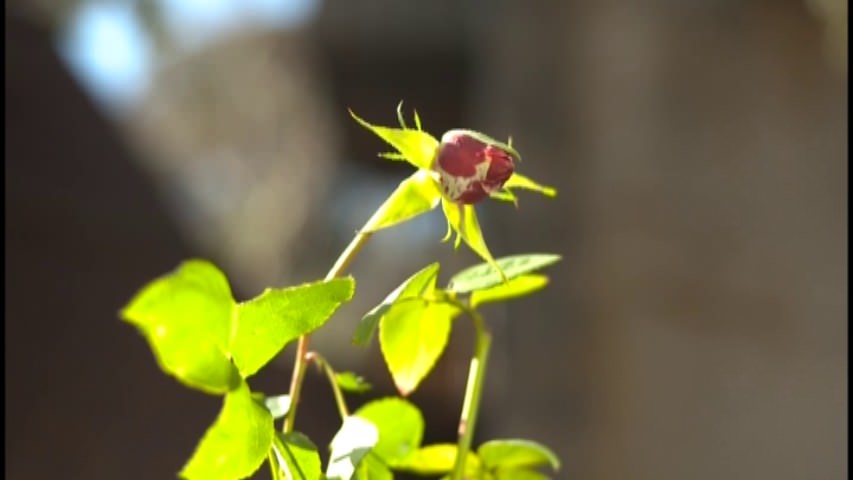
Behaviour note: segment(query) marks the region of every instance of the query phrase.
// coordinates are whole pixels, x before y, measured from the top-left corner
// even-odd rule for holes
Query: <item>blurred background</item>
[[[496,339],[477,442],[496,437],[527,437],[552,446],[565,464],[556,479],[839,479],[847,477],[847,180],[848,128],[847,2],[840,0],[473,1],[313,0],[13,0],[6,3],[6,476],[14,479],[173,479],[220,407],[220,399],[186,389],[159,371],[143,338],[116,315],[140,286],[190,257],[210,258],[228,274],[239,301],[270,287],[320,279],[363,222],[410,169],[375,156],[387,147],[348,118],[348,107],[375,124],[394,125],[397,101],[418,110],[428,132],[466,126],[502,139],[511,134],[524,157],[522,172],[560,189],[557,199],[522,194],[519,210],[495,201],[478,206],[486,237],[495,256],[537,251],[561,253],[565,261],[549,270],[553,284],[539,294],[487,311]],[[352,407],[393,390],[376,344],[364,351],[348,343],[357,319],[410,274],[433,260],[442,261],[442,280],[478,259],[441,243],[445,221],[435,211],[399,228],[376,235],[353,266],[359,293],[312,342],[339,368],[360,371],[376,386],[366,398],[351,398]],[[425,411],[428,442],[453,441],[473,339],[468,324],[459,323],[444,358],[413,398]],[[310,373],[297,425],[324,449],[339,422],[326,383]],[[286,392],[292,361],[292,346],[251,384],[269,394]]]

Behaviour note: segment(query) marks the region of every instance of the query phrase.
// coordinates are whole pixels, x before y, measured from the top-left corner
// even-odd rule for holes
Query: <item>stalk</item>
[[[287,433],[293,430],[298,405],[301,394],[301,389],[307,366],[307,355],[309,351],[309,335],[305,334],[299,338],[290,387],[291,404],[283,425],[283,431]],[[342,253],[324,279],[329,280],[339,277],[349,266],[371,235],[369,232],[358,232],[351,242]]]
[[[313,360],[323,371],[330,383],[341,420],[345,420],[349,415],[349,411],[343,394],[337,382],[335,372],[325,358],[315,352],[310,352],[308,355],[308,361]]]
[[[467,457],[471,447],[482,394],[488,357],[491,344],[491,335],[485,327],[485,323],[481,315],[475,311],[467,310],[474,322],[476,336],[474,356],[471,360],[461,415],[458,430],[457,454],[451,478],[453,480],[462,480],[464,476]]]

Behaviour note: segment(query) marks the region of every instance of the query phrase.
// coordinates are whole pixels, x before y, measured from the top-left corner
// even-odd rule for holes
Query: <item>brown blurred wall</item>
[[[190,249],[167,213],[152,182],[135,166],[133,156],[116,131],[85,96],[54,53],[50,31],[28,18],[6,11],[6,51],[5,236],[5,475],[14,479],[134,479],[173,478],[222,403],[219,399],[188,390],[160,372],[144,339],[118,318],[118,311],[141,285],[193,255],[203,256],[197,248]]]
[[[560,478],[610,479],[845,478],[847,470],[846,288],[847,100],[846,72],[833,71],[822,56],[821,27],[800,2],[508,2],[483,24],[501,26],[499,35],[480,37],[485,54],[475,103],[480,127],[513,132],[531,173],[553,180],[562,192],[556,202],[506,220],[506,242],[565,252],[568,259],[555,269],[553,286],[535,301],[508,307],[509,322],[524,322],[514,329],[507,416],[496,411],[499,433],[534,433],[557,448],[568,467]]]

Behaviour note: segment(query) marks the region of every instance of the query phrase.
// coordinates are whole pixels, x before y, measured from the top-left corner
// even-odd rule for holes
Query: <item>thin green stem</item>
[[[338,410],[342,420],[347,418],[349,415],[349,411],[342,392],[337,382],[336,373],[326,359],[316,352],[308,352],[309,360],[313,360],[323,371],[328,379],[332,388]]]
[[[458,430],[459,437],[457,447],[457,454],[451,478],[455,480],[462,480],[464,476],[467,457],[471,447],[482,394],[488,357],[491,344],[491,336],[481,315],[472,309],[466,309],[473,320],[476,336],[474,356],[471,360],[461,415]]]
[[[303,382],[307,365],[306,357],[309,346],[309,335],[304,335],[299,338],[290,388],[291,405],[283,425],[283,431],[287,433],[293,430]],[[371,235],[369,232],[358,232],[351,242],[342,253],[326,276],[326,280],[330,280],[340,276],[349,266]]]
[[[272,447],[268,453],[267,458],[270,466],[272,478],[274,480],[280,480],[280,474],[281,470],[279,466],[273,450],[276,447]]]

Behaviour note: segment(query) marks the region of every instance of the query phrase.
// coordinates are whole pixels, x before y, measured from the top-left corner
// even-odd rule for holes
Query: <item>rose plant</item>
[[[552,197],[557,192],[515,172],[521,156],[512,146],[471,130],[449,130],[438,140],[422,129],[419,116],[414,112],[414,128],[407,127],[400,104],[396,110],[400,128],[372,125],[350,112],[354,119],[396,149],[380,156],[396,161],[406,161],[416,168],[377,209],[339,257],[324,280],[283,288],[269,288],[248,301],[235,302],[226,276],[212,263],[192,259],[141,289],[121,312],[121,317],[139,330],[148,342],[161,369],[192,389],[224,397],[222,409],[181,471],[181,478],[223,480],[249,477],[267,461],[273,479],[304,480],[394,479],[394,471],[456,479],[526,480],[548,478],[540,468],[559,469],[559,460],[547,447],[525,439],[496,439],[472,446],[492,337],[478,307],[534,293],[549,281],[538,271],[560,260],[558,255],[537,253],[494,258],[487,247],[473,205],[489,197],[518,204],[514,189],[529,189]],[[447,242],[455,232],[455,249],[463,242],[485,262],[452,275],[446,286],[438,286],[439,263],[430,264],[406,279],[360,321],[353,335],[353,344],[366,346],[378,332],[382,354],[400,396],[372,400],[356,411],[349,411],[345,394],[362,394],[371,388],[361,376],[334,368],[322,354],[309,348],[309,334],[326,324],[340,305],[354,297],[356,281],[343,273],[371,235],[436,208],[439,203],[448,223]],[[422,445],[424,422],[422,414],[406,397],[418,388],[443,353],[453,326],[461,316],[470,320],[476,333],[456,442]],[[342,425],[332,440],[328,462],[324,468],[316,445],[294,427],[307,365],[314,363],[329,381]],[[249,380],[294,340],[298,345],[288,393],[269,396],[251,389]],[[282,418],[281,430],[274,428]]]

